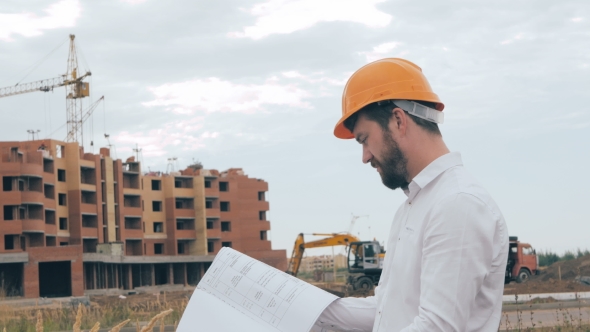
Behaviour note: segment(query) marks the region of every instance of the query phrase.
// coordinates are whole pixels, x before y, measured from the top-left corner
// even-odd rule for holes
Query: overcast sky
[[[349,75],[366,63],[384,57],[403,57],[419,65],[446,106],[442,133],[451,151],[461,151],[465,165],[491,193],[503,211],[510,233],[540,249],[564,250],[590,247],[590,111],[590,3],[586,0],[411,1],[405,0],[272,0],[160,1],[151,0],[97,1],[61,0],[30,1],[4,0],[0,5],[0,87],[58,76],[66,72],[68,34],[76,34],[80,67],[91,70],[91,100],[105,96],[105,102],[96,109],[84,132],[86,151],[109,145],[103,135],[107,132],[117,158],[126,159],[138,143],[144,170],[166,170],[168,158],[176,157],[179,168],[199,159],[209,169],[243,168],[248,175],[268,181],[273,248],[290,250],[297,233],[347,231],[352,215],[369,216],[358,219],[352,231],[363,239],[386,241],[393,215],[405,198],[403,192],[386,190],[375,170],[361,162],[361,147],[354,141],[336,139],[331,132],[341,113],[341,93]],[[65,90],[57,89],[51,93],[34,93],[0,99],[0,140],[27,140],[27,129],[41,130],[40,137],[65,139]]]

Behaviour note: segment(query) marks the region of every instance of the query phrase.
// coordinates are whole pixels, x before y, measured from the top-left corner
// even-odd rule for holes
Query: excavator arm
[[[336,246],[341,245],[348,246],[352,242],[356,242],[360,241],[358,238],[350,234],[344,233],[313,233],[310,235],[319,236],[328,236],[328,237],[314,241],[306,242],[304,240],[304,234],[300,233],[297,237],[295,243],[286,273],[296,276],[300,267],[305,249],[314,248]]]

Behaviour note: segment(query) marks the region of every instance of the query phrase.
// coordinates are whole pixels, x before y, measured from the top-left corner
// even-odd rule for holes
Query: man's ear
[[[405,135],[407,129],[408,121],[409,120],[407,114],[400,108],[395,107],[392,111],[392,114],[389,123],[389,129],[398,134]]]

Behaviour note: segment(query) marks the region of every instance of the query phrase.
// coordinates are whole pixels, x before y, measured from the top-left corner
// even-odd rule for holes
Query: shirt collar
[[[452,152],[441,156],[434,160],[419,173],[416,175],[406,189],[404,189],[404,193],[408,196],[408,200],[412,201],[419,191],[426,186],[442,173],[455,166],[463,165],[460,153],[458,152]]]

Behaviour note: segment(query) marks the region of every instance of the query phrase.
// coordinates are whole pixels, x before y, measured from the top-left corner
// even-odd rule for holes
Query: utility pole
[[[139,162],[139,153],[143,150],[139,148],[138,149],[138,145],[136,142],[136,146],[133,150],[136,154],[136,162]]]
[[[40,131],[41,130],[34,130],[30,129],[26,131],[28,132],[28,134],[32,136],[32,137],[31,141],[32,139],[34,142],[35,138],[35,135],[36,133],[38,138],[38,135]]]

